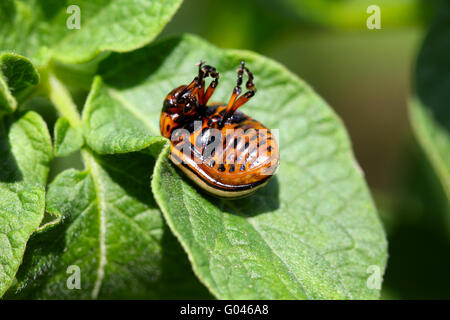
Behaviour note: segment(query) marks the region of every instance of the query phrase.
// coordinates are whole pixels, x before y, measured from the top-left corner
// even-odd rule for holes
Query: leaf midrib
[[[106,254],[106,239],[105,241],[106,233],[106,204],[105,200],[102,195],[104,193],[100,175],[98,165],[93,158],[91,154],[87,151],[83,149],[83,158],[87,163],[92,177],[94,188],[97,197],[95,197],[98,209],[99,229],[99,262],[97,270],[97,276],[92,293],[92,298],[97,299],[100,291],[104,276],[104,270],[106,265],[107,259]]]

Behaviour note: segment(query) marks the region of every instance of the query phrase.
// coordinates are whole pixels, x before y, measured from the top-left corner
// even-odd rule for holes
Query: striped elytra
[[[274,174],[279,164],[279,152],[277,142],[271,131],[258,121],[253,119],[237,109],[247,102],[256,92],[252,74],[242,61],[237,73],[237,82],[228,103],[208,103],[218,83],[219,74],[214,67],[200,63],[198,73],[190,84],[180,86],[171,91],[165,99],[160,119],[160,129],[163,136],[171,140],[170,156],[172,161],[190,178],[203,189],[214,195],[225,198],[240,198],[250,194],[267,183]],[[247,91],[241,95],[243,78],[244,74],[248,77],[246,84]],[[208,87],[205,86],[205,80],[209,77],[213,78]]]

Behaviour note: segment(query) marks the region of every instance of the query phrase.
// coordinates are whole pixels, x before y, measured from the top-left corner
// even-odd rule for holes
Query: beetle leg
[[[214,92],[214,91],[218,84],[219,77],[219,73],[215,71],[211,73],[210,72],[211,77],[215,79],[210,83],[205,93],[202,101],[202,105],[206,105],[209,100]]]
[[[209,65],[203,65],[201,68],[201,75],[200,77],[202,82],[201,85],[201,89],[199,92],[199,103],[202,105],[206,105],[206,104],[212,95],[218,83],[218,79],[219,75],[215,68]],[[204,91],[204,87],[205,83],[204,79],[209,76],[210,76],[214,79],[210,84],[208,88]]]
[[[193,103],[199,105],[203,105],[204,98],[205,92],[204,87],[205,83],[204,79],[210,75],[214,78],[218,78],[218,73],[214,67],[207,65],[202,61],[198,65],[199,69],[198,74],[192,81],[189,85],[185,86],[185,87],[181,92],[178,97],[178,103],[181,103],[183,99],[193,100],[196,99],[198,100],[198,103]],[[189,95],[189,97],[186,97],[187,92]]]
[[[187,98],[188,100],[191,95],[192,89],[197,85],[198,81],[198,76],[196,76],[190,84],[186,86],[185,87],[179,94],[177,99],[177,103],[182,103],[182,101],[186,100]],[[186,97],[186,93],[189,93],[189,97]]]
[[[256,90],[253,80],[254,79],[253,75],[245,65],[243,60],[240,67],[238,71],[238,75],[237,84],[233,91],[233,93],[227,106],[225,114],[222,121],[222,126],[226,120],[230,118],[237,109],[248,101],[255,94]],[[246,87],[248,91],[237,99],[241,92],[242,79],[244,71],[248,78],[246,83]]]
[[[247,67],[244,67],[244,70],[247,75],[248,79],[246,83],[246,87],[248,91],[240,97],[239,97],[232,107],[231,111],[231,115],[232,114],[240,107],[247,102],[250,98],[254,96],[256,92],[256,88],[253,82],[254,77]]]

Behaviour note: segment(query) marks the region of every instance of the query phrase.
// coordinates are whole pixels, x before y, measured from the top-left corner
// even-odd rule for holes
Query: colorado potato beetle
[[[266,184],[275,172],[279,164],[279,156],[278,145],[272,132],[261,123],[237,110],[255,94],[256,90],[253,80],[253,76],[243,60],[237,72],[237,82],[228,103],[208,103],[218,83],[219,74],[215,68],[200,61],[197,75],[190,84],[177,87],[168,94],[164,101],[160,121],[160,129],[163,136],[171,140],[170,156],[172,161],[190,178],[203,189],[217,196],[227,198],[238,198],[246,196]],[[246,87],[248,91],[241,95],[244,73],[247,77]],[[207,89],[204,80],[209,77],[213,78]]]

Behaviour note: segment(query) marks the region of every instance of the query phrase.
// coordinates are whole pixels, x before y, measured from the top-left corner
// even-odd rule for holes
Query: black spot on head
[[[240,123],[246,120],[246,116],[241,112],[235,112],[231,118],[230,121],[232,123]]]
[[[191,133],[195,132],[194,131],[194,121],[192,121],[188,123],[185,128]]]
[[[209,117],[213,115],[216,111],[217,107],[215,106],[206,106],[208,107],[204,108],[205,114],[205,116]]]
[[[162,111],[164,112],[168,112],[169,108],[173,107],[172,103],[171,103],[170,99],[165,99],[163,103],[163,107]]]

